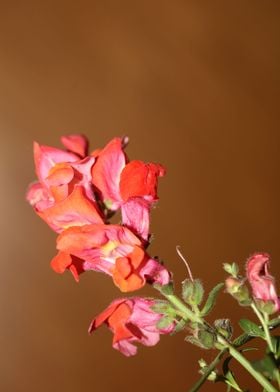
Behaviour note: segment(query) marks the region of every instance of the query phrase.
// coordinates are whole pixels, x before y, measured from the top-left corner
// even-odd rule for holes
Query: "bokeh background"
[[[183,336],[163,337],[155,348],[140,348],[137,357],[127,359],[111,348],[111,333],[104,328],[91,337],[87,336],[87,327],[92,318],[120,294],[108,277],[95,273],[85,274],[77,285],[69,274],[57,275],[49,268],[49,262],[55,253],[55,235],[33,212],[25,201],[25,191],[28,183],[35,178],[32,153],[32,140],[58,147],[61,134],[82,132],[90,138],[92,149],[103,146],[114,136],[129,135],[128,155],[134,159],[162,162],[168,169],[168,175],[160,181],[160,202],[152,216],[152,232],[156,234],[150,253],[161,256],[174,273],[177,287],[186,276],[186,269],[176,254],[175,246],[180,244],[196,277],[201,277],[207,290],[223,279],[222,262],[235,261],[242,265],[248,256],[257,249],[272,254],[272,271],[280,280],[279,207],[279,125],[280,1],[247,0],[223,1],[172,0],[100,1],[28,1],[12,0],[8,2],[1,1],[0,36],[1,221],[1,271],[0,278],[1,328],[0,391],[8,392],[142,391],[187,391],[198,377],[197,361],[203,354],[208,361],[214,357],[213,351],[205,353],[183,341]],[[250,315],[225,294],[218,300],[218,307],[212,317],[246,317]],[[257,392],[258,387],[241,372],[241,385]],[[203,391],[224,391],[224,385],[204,385]],[[152,289],[146,288],[143,293],[152,295]]]

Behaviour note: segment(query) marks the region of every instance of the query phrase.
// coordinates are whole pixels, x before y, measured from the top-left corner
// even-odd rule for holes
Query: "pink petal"
[[[65,162],[74,162],[79,159],[77,155],[55,148],[43,145],[41,146],[36,142],[34,142],[34,157],[36,173],[40,182],[44,182],[49,174],[50,169],[58,163]]]
[[[37,206],[35,205],[42,201],[48,201],[49,199],[48,193],[46,189],[38,182],[31,184],[30,185],[27,191],[26,198],[28,202],[29,202],[31,206]]]
[[[113,348],[119,351],[123,354],[128,357],[133,356],[137,354],[137,347],[134,345],[128,340],[122,340],[113,344]]]
[[[88,149],[88,140],[84,135],[78,134],[74,134],[70,135],[66,135],[61,137],[61,141],[63,145],[67,148],[67,150],[76,154],[83,158],[87,155]]]
[[[105,146],[105,148],[98,154],[97,160],[92,169],[92,182],[98,192],[101,199],[107,207],[112,210],[118,209],[121,203],[121,199],[119,189],[119,185],[121,173],[126,163],[126,157],[123,151],[122,138],[115,138]]]
[[[134,232],[141,238],[146,241],[149,235],[150,211],[150,203],[142,198],[131,198],[121,206],[122,219],[122,223],[129,228]]]
[[[145,265],[141,270],[141,276],[143,276],[148,280],[152,281],[154,283],[158,283],[161,285],[165,285],[169,283],[171,279],[171,275],[169,271],[162,265],[156,260],[150,258]]]

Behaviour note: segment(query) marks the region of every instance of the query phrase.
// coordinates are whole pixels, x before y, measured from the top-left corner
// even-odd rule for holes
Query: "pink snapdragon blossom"
[[[280,307],[280,301],[278,296],[277,296],[274,277],[269,274],[268,268],[270,261],[269,255],[264,253],[255,254],[248,259],[246,268],[247,272],[247,277],[250,284],[251,285],[254,298],[261,300],[265,302],[270,300],[275,306],[275,311],[279,311]]]
[[[143,287],[147,280],[152,282],[156,282],[163,285],[170,281],[170,274],[167,269],[158,262],[150,257],[143,248],[141,241],[132,231],[123,226],[117,225],[94,224],[77,227],[72,227],[62,232],[57,239],[57,248],[59,252],[54,258],[51,263],[52,268],[59,273],[63,273],[67,268],[71,271],[75,279],[78,280],[79,274],[85,271],[92,270],[106,273],[112,277],[115,284],[124,292],[133,291]]]
[[[176,325],[173,323],[164,328],[158,328],[156,323],[161,319],[162,315],[154,312],[151,308],[155,303],[154,299],[137,298],[119,299],[112,302],[110,306],[95,318],[92,322],[89,328],[89,333],[93,332],[103,324],[106,324],[113,333],[113,348],[114,348],[127,356],[133,356],[138,352],[135,343],[140,343],[146,346],[153,346],[158,343],[161,334],[170,334]]]
[[[96,203],[92,187],[91,178],[91,169],[96,159],[91,156],[86,157],[87,149],[87,139],[80,135],[71,135],[62,137],[62,141],[68,150],[67,151],[47,146],[41,146],[37,143],[34,143],[34,158],[36,171],[39,181],[30,185],[27,194],[27,199],[39,216],[48,223],[51,228],[56,232],[60,232],[66,228],[72,226],[94,223],[103,223],[102,215]]]
[[[95,153],[96,158],[96,162],[92,168],[92,182],[100,198],[106,207],[110,210],[115,211],[120,208],[122,215],[122,221],[126,226],[130,228],[144,240],[148,240],[149,230],[149,215],[151,207],[158,199],[157,192],[157,182],[159,177],[165,175],[165,170],[162,165],[151,163],[147,164],[141,161],[135,160],[128,162],[128,158],[124,152],[124,148],[128,139],[115,138],[106,145],[102,150]]]

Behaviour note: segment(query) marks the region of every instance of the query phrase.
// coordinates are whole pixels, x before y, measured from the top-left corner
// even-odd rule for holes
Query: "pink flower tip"
[[[270,261],[270,256],[265,253],[256,253],[249,258],[246,265],[247,277],[252,289],[253,297],[258,300],[265,302],[270,302],[274,303],[275,307],[275,311],[279,311],[280,307],[280,301],[276,291],[275,280],[273,276],[269,274],[268,268]]]

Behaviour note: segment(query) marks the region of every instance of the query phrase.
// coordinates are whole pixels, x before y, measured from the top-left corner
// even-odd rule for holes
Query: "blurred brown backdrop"
[[[141,348],[135,358],[127,359],[111,349],[111,334],[104,328],[90,338],[86,333],[90,319],[119,294],[109,278],[100,274],[85,274],[78,286],[68,274],[59,277],[49,269],[49,261],[55,253],[55,235],[33,212],[24,199],[26,185],[34,179],[32,149],[32,141],[58,146],[60,134],[82,131],[89,136],[92,148],[102,146],[114,136],[128,134],[131,140],[128,150],[130,157],[161,162],[167,166],[168,174],[160,183],[160,202],[152,217],[152,230],[156,235],[151,251],[165,259],[169,268],[174,271],[178,288],[187,272],[175,252],[175,245],[180,244],[191,265],[195,276],[201,276],[207,289],[225,277],[220,264],[226,261],[243,262],[255,249],[271,252],[273,260],[273,272],[280,280],[279,209],[279,68],[280,8],[279,1],[201,1],[193,0],[155,1],[18,1],[1,2],[0,33],[1,225],[2,250],[1,283],[1,344],[0,391],[8,392],[142,391],[186,391],[197,378],[197,360],[203,355],[199,350],[183,342],[183,336],[165,337],[154,349]],[[231,299],[223,295],[214,316],[234,316],[239,309]],[[224,391],[224,386],[206,384],[204,391]],[[258,390],[251,381],[242,376],[242,385]],[[215,353],[207,352],[204,357],[211,359]]]

